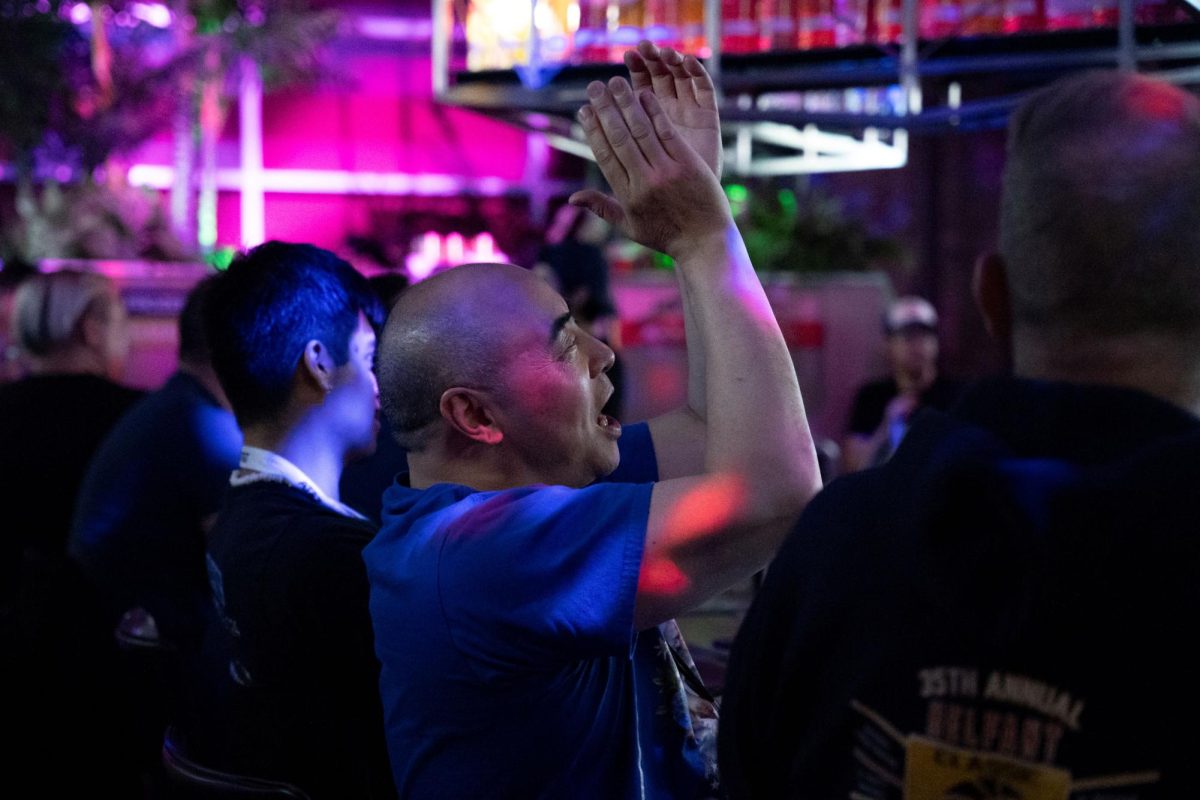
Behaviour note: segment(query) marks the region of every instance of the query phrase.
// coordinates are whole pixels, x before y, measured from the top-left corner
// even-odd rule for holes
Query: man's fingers
[[[683,68],[691,77],[692,86],[697,103],[701,108],[717,111],[717,101],[715,88],[711,77],[701,62],[695,56],[689,55],[683,59]]]
[[[685,162],[698,157],[690,147],[679,135],[669,117],[653,92],[645,91],[638,95],[640,103],[651,122],[660,143],[666,154],[676,161]]]
[[[595,80],[586,88],[591,108],[594,112],[608,144],[627,177],[640,170],[648,169],[648,164],[609,88]],[[611,84],[620,84],[631,93],[627,83],[623,78],[613,78]],[[599,153],[596,160],[599,164]]]
[[[654,91],[662,98],[674,98],[676,94],[675,79],[663,61],[659,48],[649,41],[643,41],[638,45],[637,52],[650,77]],[[635,90],[642,88],[635,82]]]
[[[697,104],[697,100],[693,86],[692,76],[684,66],[685,58],[681,53],[670,48],[662,48],[662,62],[669,71],[674,87],[674,92],[682,104],[687,105]]]
[[[628,83],[621,78],[617,77],[610,80],[609,87],[616,105],[620,110],[629,132],[648,165],[661,164],[667,157],[648,116]]]
[[[586,189],[575,192],[568,199],[569,204],[588,210],[615,227],[622,230],[625,220],[625,215],[620,205],[615,199],[596,190]]]
[[[598,165],[608,182],[618,191],[625,191],[629,185],[629,176],[608,141],[595,112],[590,106],[583,106],[577,116],[586,138]]]
[[[624,53],[624,62],[629,72],[630,80],[635,92],[652,87],[652,77],[647,65],[642,56],[636,50],[629,50]]]

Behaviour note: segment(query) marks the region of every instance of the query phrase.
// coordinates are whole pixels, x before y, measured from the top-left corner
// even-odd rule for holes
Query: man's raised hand
[[[678,132],[697,152],[719,180],[722,174],[722,160],[723,152],[716,92],[711,78],[701,62],[692,55],[684,55],[671,48],[659,48],[651,42],[643,40],[636,49],[625,52],[624,60],[635,92],[651,89]]]
[[[677,258],[712,236],[722,237],[732,221],[728,204],[712,168],[682,136],[669,117],[652,88],[636,92],[625,79],[617,77],[606,85],[596,81],[588,86],[589,104],[580,110],[579,119],[599,167],[614,190],[615,199],[591,189],[573,194],[569,201],[597,213],[633,240]]]

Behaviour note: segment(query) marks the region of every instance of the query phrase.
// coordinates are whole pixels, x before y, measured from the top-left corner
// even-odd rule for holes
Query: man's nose
[[[595,337],[591,337],[593,352],[590,358],[591,371],[593,378],[610,370],[615,362],[615,355],[613,351],[606,343]]]

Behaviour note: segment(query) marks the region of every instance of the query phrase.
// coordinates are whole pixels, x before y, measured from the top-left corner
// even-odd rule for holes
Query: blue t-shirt
[[[540,485],[487,493],[448,483],[417,491],[396,483],[385,493],[382,530],[365,550],[389,750],[399,795],[411,798],[567,798],[702,797],[709,787],[677,682],[661,678],[666,647],[659,629],[634,632],[633,615],[656,462],[647,426],[627,425],[621,440],[621,467],[604,482],[580,489]]]

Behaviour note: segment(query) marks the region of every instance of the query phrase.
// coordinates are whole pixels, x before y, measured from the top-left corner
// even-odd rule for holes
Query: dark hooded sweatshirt
[[[1104,800],[1194,796],[1200,752],[1200,699],[1191,638],[1200,617],[1200,420],[1175,406],[1133,390],[1001,379],[974,387],[950,413],[924,411],[888,465],[835,481],[811,503],[781,550],[735,642],[724,699],[720,745],[722,779],[732,798],[1062,798]]]

